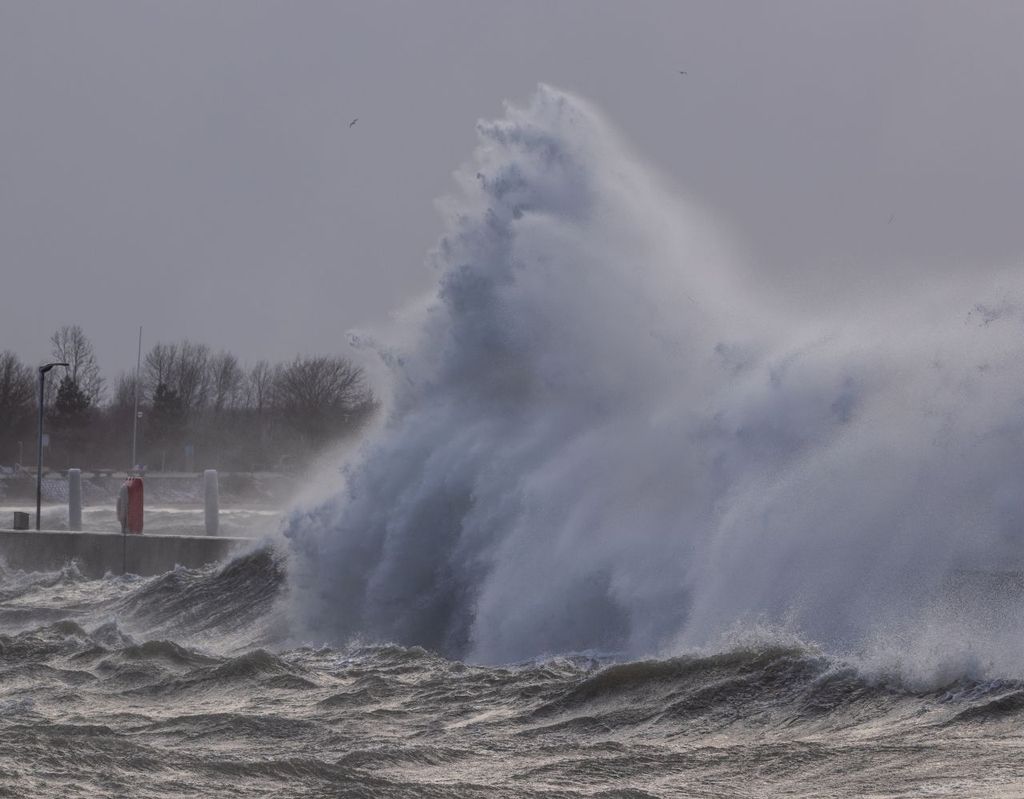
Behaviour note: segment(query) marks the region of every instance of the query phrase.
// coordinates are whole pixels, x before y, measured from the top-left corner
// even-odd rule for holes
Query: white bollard
[[[206,534],[210,536],[217,536],[219,523],[219,503],[218,474],[216,470],[205,470],[204,475],[205,499],[205,520]]]
[[[82,528],[82,500],[81,477],[81,470],[76,468],[68,469],[68,529],[72,531],[80,531]]]

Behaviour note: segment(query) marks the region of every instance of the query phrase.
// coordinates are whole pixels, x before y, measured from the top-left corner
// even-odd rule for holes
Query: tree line
[[[48,468],[78,467],[123,469],[130,465],[133,422],[138,393],[136,461],[150,470],[191,471],[206,468],[252,471],[296,468],[333,441],[355,432],[372,416],[378,405],[363,370],[345,358],[334,356],[298,356],[287,362],[271,363],[263,359],[247,367],[232,353],[187,340],[155,344],[144,356],[136,385],[135,371],[120,373],[109,387],[100,370],[92,343],[79,326],[63,326],[50,338],[52,359],[69,365],[49,372],[45,390],[45,423],[50,441],[43,460]],[[0,464],[36,465],[38,371],[8,350],[0,352]]]

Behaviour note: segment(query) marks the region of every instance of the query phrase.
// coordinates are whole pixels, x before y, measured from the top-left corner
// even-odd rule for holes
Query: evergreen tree
[[[91,399],[71,376],[67,375],[60,381],[54,406],[50,414],[53,427],[62,444],[54,450],[62,449],[68,466],[73,466],[82,453],[82,447],[90,420]]]
[[[55,420],[78,420],[91,408],[91,400],[70,375],[64,377],[60,382],[53,411]]]
[[[149,420],[150,438],[156,446],[162,449],[161,464],[165,463],[167,449],[177,444],[181,436],[187,416],[185,409],[178,392],[165,383],[161,382],[157,386],[154,392]]]

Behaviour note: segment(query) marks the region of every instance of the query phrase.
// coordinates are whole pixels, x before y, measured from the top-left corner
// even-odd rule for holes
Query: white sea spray
[[[448,230],[434,255],[439,280],[434,298],[403,321],[399,343],[379,346],[391,376],[386,420],[349,461],[332,497],[295,507],[285,528],[293,550],[291,594],[299,637],[340,642],[356,636],[425,646],[481,662],[506,662],[563,651],[602,650],[637,656],[708,646],[738,625],[782,624],[829,651],[873,653],[887,640],[916,676],[958,658],[1000,673],[1019,673],[1024,639],[1012,621],[997,629],[964,623],[943,595],[957,564],[1006,562],[1024,547],[1024,335],[1020,272],[1003,274],[998,283],[931,286],[826,320],[776,312],[745,288],[744,273],[708,216],[672,195],[626,148],[596,110],[569,94],[542,85],[527,108],[509,106],[503,120],[479,124],[480,143],[472,162],[457,174],[461,194],[443,203]],[[950,632],[941,653],[931,646],[936,628]],[[1004,597],[1002,618],[1011,619],[1017,600]]]

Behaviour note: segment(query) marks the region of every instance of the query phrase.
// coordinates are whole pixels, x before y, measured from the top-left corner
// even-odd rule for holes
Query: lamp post
[[[142,326],[140,326],[139,331],[137,361],[137,365],[134,383],[134,404],[133,421],[132,444],[132,452],[130,470],[135,471],[137,464],[137,455],[136,450],[138,421],[142,415],[139,411],[138,407],[139,401],[139,382],[141,362]]]
[[[39,366],[39,397],[37,467],[37,495],[36,518],[36,530],[40,531],[41,499],[42,461],[43,437],[44,395],[45,374],[55,366],[61,366],[68,368],[69,364],[61,362],[55,362]]]

